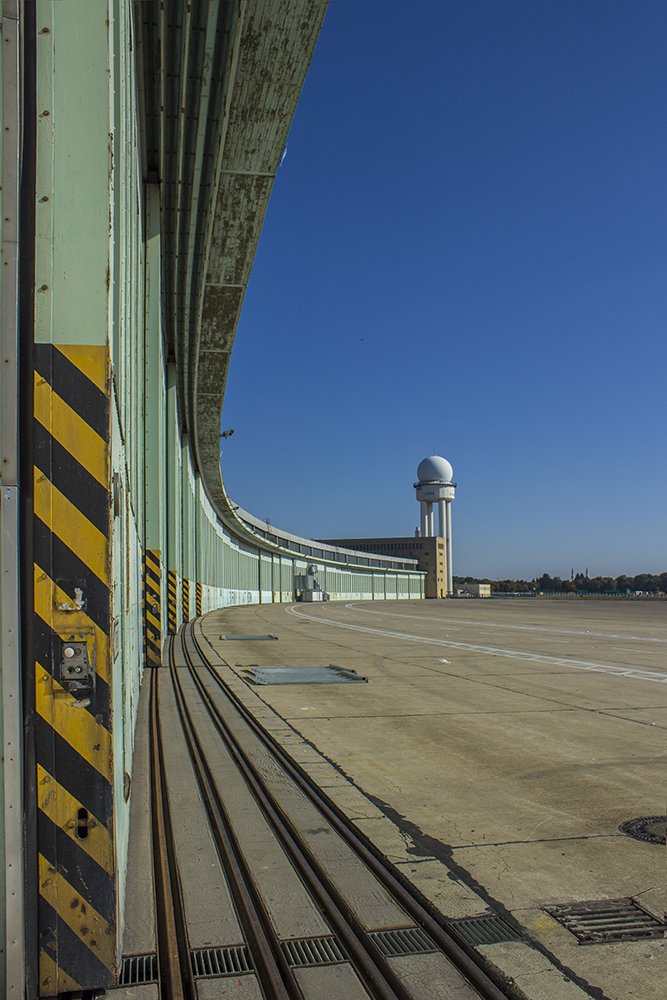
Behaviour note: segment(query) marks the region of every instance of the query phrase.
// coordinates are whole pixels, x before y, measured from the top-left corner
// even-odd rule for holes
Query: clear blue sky
[[[309,538],[413,534],[420,513],[412,489],[419,460],[436,452],[451,461],[458,490],[452,511],[455,574],[531,578],[544,572],[565,577],[588,566],[591,575],[665,571],[667,567],[666,357],[667,171],[667,2],[660,0],[385,0],[334,0],[328,10],[271,198],[235,343],[222,422],[237,432],[223,447],[223,473],[229,494],[256,515]]]

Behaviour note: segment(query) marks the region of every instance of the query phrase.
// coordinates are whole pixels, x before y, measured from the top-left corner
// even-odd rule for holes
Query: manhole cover
[[[651,817],[642,817],[630,820],[623,823],[618,827],[620,831],[636,839],[665,846],[666,842],[667,816],[655,816]]]

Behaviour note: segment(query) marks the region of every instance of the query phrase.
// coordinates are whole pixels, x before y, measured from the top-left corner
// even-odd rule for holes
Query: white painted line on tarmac
[[[637,648],[617,647],[611,647],[612,649],[621,651],[625,651],[633,653],[638,653],[642,655],[650,655],[653,651],[642,650]]]
[[[612,665],[564,658],[553,657],[543,654],[535,654],[502,648],[457,642],[450,640],[432,638],[350,624],[307,614],[297,610],[294,605],[284,609],[290,614],[317,622],[351,630],[393,638],[485,654],[573,668],[605,673],[661,683],[667,683],[667,674]]]
[[[407,618],[419,621],[425,620],[438,622],[445,627],[452,625],[474,625],[486,628],[495,628],[525,631],[550,632],[573,635],[587,635],[596,637],[613,638],[629,641],[667,643],[667,639],[652,637],[621,634],[592,632],[588,630],[577,630],[554,628],[542,626],[523,626],[511,624],[449,619],[402,614],[395,612],[383,612],[359,606],[355,603],[349,603],[344,606],[359,613],[374,614],[393,617]]]

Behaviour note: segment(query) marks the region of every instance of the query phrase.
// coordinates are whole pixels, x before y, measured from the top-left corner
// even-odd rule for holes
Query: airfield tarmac
[[[662,1000],[667,989],[667,942],[664,938],[584,945],[542,908],[586,901],[631,898],[661,921],[667,909],[664,846],[633,839],[618,830],[627,819],[665,815],[665,730],[667,726],[667,620],[665,602],[612,599],[461,599],[448,601],[346,602],[238,607],[208,614],[203,620],[204,634],[236,674],[235,690],[346,813],[448,919],[458,919],[495,911],[520,927],[526,939],[478,946],[526,996],[540,1000],[568,1000],[587,995],[614,1000]],[[329,665],[343,666],[368,679],[368,684],[253,686],[245,667]],[[229,634],[276,634],[278,642],[219,639]]]

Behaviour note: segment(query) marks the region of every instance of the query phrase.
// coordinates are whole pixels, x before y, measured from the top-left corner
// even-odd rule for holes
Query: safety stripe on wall
[[[202,599],[203,597],[203,585],[197,581],[196,586],[196,606],[195,611],[196,617],[200,617],[203,613],[202,609],[203,603]]]
[[[162,629],[161,622],[161,563],[159,550],[146,550],[144,554],[144,615],[145,657],[147,665],[159,665],[161,661]]]
[[[177,633],[177,608],[178,580],[177,573],[169,569],[167,577],[167,597],[168,619],[168,633],[174,635]]]
[[[116,886],[113,833],[113,771],[109,645],[110,615],[109,362],[107,347],[35,345],[34,468],[34,546],[35,740],[37,772],[37,841],[39,856],[39,898],[40,996],[51,996],[60,992],[113,986],[117,967]]]
[[[183,578],[182,583],[182,621],[187,623],[190,619],[190,583],[187,578]]]

